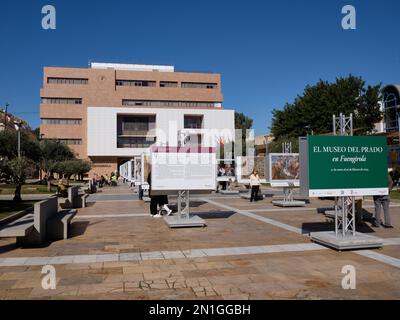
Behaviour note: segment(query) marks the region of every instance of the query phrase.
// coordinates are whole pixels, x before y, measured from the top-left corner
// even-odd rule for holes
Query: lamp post
[[[20,122],[22,121],[14,121],[14,126],[16,130],[18,133],[18,158],[22,157],[21,156],[21,141],[20,137],[21,139],[20,128],[22,123]]]
[[[7,127],[7,113],[9,105],[9,103],[6,103],[5,108],[4,123],[4,129],[8,128]]]

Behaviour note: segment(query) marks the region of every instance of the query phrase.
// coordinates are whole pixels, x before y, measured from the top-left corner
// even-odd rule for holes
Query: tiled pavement
[[[400,268],[396,266],[400,258],[400,208],[392,208],[392,218],[396,228],[391,230],[373,230],[389,244],[380,250],[363,251],[363,255],[353,252],[336,252],[311,243],[303,231],[330,228],[331,224],[313,208],[330,207],[332,202],[314,200],[304,209],[291,210],[274,208],[268,199],[253,204],[241,198],[212,196],[211,203],[194,198],[192,211],[196,212],[206,220],[208,227],[199,229],[169,229],[162,220],[146,216],[149,205],[139,200],[95,202],[80,210],[72,226],[72,239],[55,242],[36,249],[16,248],[14,239],[0,239],[0,298],[7,299],[49,299],[194,299],[198,298],[213,299],[333,299],[400,299]],[[41,268],[44,263],[54,264],[57,274],[57,290],[44,290],[41,286]],[[357,290],[345,290],[341,288],[342,266],[352,264],[357,270]],[[130,194],[127,187],[119,187],[111,190],[104,189],[101,195]]]

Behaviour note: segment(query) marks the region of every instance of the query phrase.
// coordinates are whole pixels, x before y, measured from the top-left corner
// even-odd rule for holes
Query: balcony
[[[119,131],[118,135],[129,136],[146,136],[150,133],[149,132],[155,129],[155,122],[122,122],[121,127],[121,131]]]
[[[117,148],[147,148],[152,146],[156,141],[156,137],[123,137],[119,136],[117,139]]]

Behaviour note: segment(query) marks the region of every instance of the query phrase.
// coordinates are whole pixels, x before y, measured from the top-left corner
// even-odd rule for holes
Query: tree
[[[281,137],[297,137],[306,135],[311,133],[318,134],[328,133],[332,132],[332,116],[342,113],[346,115],[353,113],[354,121],[355,134],[361,135],[366,134],[372,131],[375,123],[380,121],[382,117],[378,103],[381,84],[366,87],[365,82],[362,78],[349,75],[348,77],[342,78],[337,78],[334,83],[320,80],[316,85],[306,87],[302,95],[297,97],[292,104],[286,104],[283,110],[274,109],[272,122],[271,131],[278,140]]]
[[[31,174],[34,170],[34,163],[31,159],[24,157],[19,157],[21,158],[16,158],[9,160],[7,164],[11,171],[12,172],[11,177],[12,182],[16,185],[13,201],[21,201],[21,192],[22,186],[25,182],[27,176]]]
[[[47,175],[47,179],[48,191],[50,191],[51,187],[51,178],[54,172],[57,172],[58,168],[60,170],[59,163],[63,161],[72,159],[75,157],[73,153],[68,146],[56,140],[43,140],[40,142],[41,154],[41,168],[45,171]]]
[[[294,153],[298,153],[299,151],[299,141],[297,137],[293,137],[283,136],[273,140],[273,141],[268,144],[267,149],[268,153],[282,153],[282,143],[286,142],[290,142],[292,145],[292,152]]]
[[[18,157],[18,131],[8,129],[0,132],[0,157],[11,159]],[[25,130],[21,130],[21,155],[33,160],[35,162],[39,162],[41,153],[39,144],[35,137],[30,132]]]
[[[91,163],[88,161],[83,160],[79,159],[68,159],[70,160],[66,160],[59,162],[57,162],[54,168],[54,172],[56,172],[60,175],[67,178],[68,179],[70,179],[72,175],[75,175],[75,179],[78,177],[82,176],[86,173],[90,171],[91,167]]]
[[[14,200],[17,201],[21,201],[21,191],[22,185],[25,181],[27,176],[33,174],[35,166],[34,163],[39,162],[40,156],[40,148],[38,142],[28,129],[21,129],[20,133],[21,137],[21,158],[18,157],[18,132],[8,128],[0,133],[0,181],[15,183],[16,186]]]
[[[237,130],[241,130],[242,154],[244,157],[246,154],[246,140],[248,136],[247,135],[247,130],[251,129],[253,124],[253,120],[242,113],[235,112],[235,129]]]

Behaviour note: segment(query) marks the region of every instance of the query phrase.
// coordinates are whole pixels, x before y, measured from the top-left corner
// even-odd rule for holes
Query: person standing
[[[390,199],[390,195],[377,196],[374,196],[373,198],[375,206],[375,219],[372,223],[372,227],[379,228],[381,224],[384,228],[393,228],[393,226],[391,225],[389,209]],[[389,194],[392,190],[393,188],[393,181],[391,175],[388,176],[388,180]],[[383,224],[381,221],[381,207],[383,207],[385,223]]]
[[[150,172],[147,180],[149,187],[149,196],[151,200],[150,203],[150,215],[155,218],[159,218],[163,216],[159,213],[158,212],[159,196],[153,195],[152,196],[151,187],[151,172]]]
[[[258,200],[257,198],[259,190],[261,184],[260,181],[259,176],[256,170],[253,170],[252,174],[250,176],[250,183],[251,193],[250,202],[254,201],[253,200],[257,201]]]

